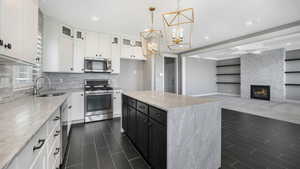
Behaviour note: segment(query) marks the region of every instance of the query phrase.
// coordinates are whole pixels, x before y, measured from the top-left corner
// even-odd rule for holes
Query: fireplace
[[[270,86],[256,85],[251,85],[251,98],[256,99],[266,100],[270,100]]]

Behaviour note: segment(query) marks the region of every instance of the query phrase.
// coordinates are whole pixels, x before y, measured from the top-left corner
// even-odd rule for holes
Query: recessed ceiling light
[[[247,21],[246,20],[245,24],[248,28],[249,27],[253,25],[255,23],[251,20]]]
[[[289,42],[285,44],[287,45],[285,46],[289,46],[293,44]]]
[[[261,51],[257,50],[259,51],[254,51],[253,54],[261,54],[263,52]]]
[[[90,20],[95,21],[99,21],[99,18],[95,16],[94,16],[90,18],[92,19]]]
[[[207,36],[204,37],[205,40],[209,40],[209,37]]]

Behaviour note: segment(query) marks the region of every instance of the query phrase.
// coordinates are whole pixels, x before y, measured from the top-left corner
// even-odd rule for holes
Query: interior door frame
[[[179,81],[178,74],[178,69],[179,71],[178,64],[178,55],[174,54],[164,53],[162,54],[163,60],[163,89],[165,92],[165,58],[174,58],[175,60],[175,66],[176,64],[175,69],[176,67],[175,78],[176,78],[175,81],[175,85],[176,85],[175,89],[175,93],[178,94],[179,90],[178,91],[179,87],[178,84],[179,86],[178,79]]]

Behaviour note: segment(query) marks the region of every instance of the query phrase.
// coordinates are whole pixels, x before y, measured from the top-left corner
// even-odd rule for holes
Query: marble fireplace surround
[[[285,100],[285,72],[284,74],[285,68],[285,49],[277,49],[275,50],[266,51],[259,54],[247,54],[241,56],[241,97],[244,98],[250,99],[251,93],[251,85],[266,85],[270,86],[271,90],[271,96],[270,101],[276,101],[281,102]]]

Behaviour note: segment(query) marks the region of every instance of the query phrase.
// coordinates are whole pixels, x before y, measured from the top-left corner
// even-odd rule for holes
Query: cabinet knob
[[[4,44],[4,42],[1,38],[0,40],[0,46],[3,46]]]
[[[73,71],[73,68],[70,68],[71,71]]]
[[[83,94],[80,95],[83,96]]]
[[[71,105],[67,108],[71,109],[72,107],[72,105]]]

